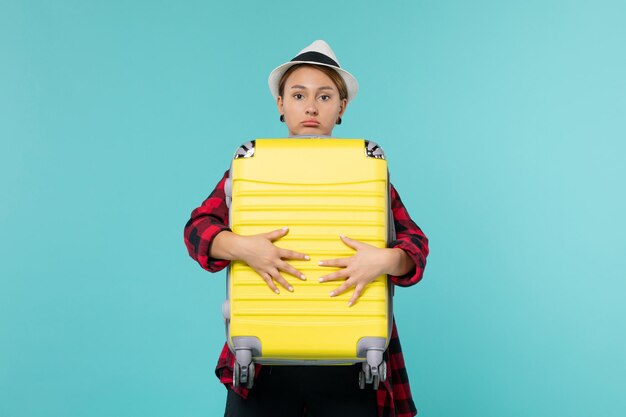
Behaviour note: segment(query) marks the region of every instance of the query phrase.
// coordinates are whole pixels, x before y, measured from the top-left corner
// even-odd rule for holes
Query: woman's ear
[[[343,98],[340,103],[340,107],[339,116],[342,116],[344,113],[346,109],[347,105],[347,99]]]
[[[277,104],[277,108],[280,115],[283,115],[284,113],[282,96],[278,96],[276,100]]]

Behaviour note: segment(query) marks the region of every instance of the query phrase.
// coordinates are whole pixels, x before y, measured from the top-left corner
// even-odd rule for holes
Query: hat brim
[[[348,94],[347,101],[348,103],[357,96],[358,90],[358,83],[355,77],[347,71],[335,66],[312,61],[290,61],[279,66],[272,71],[268,79],[268,84],[274,99],[277,99],[279,95],[279,82],[284,73],[291,67],[298,64],[306,64],[329,67],[336,71],[342,78],[346,85]]]

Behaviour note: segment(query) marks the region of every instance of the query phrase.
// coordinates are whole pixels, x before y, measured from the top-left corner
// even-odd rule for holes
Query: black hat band
[[[314,51],[309,51],[299,55],[292,59],[292,61],[302,61],[317,62],[323,64],[330,65],[335,67],[340,68],[339,64],[328,56],[318,52]]]

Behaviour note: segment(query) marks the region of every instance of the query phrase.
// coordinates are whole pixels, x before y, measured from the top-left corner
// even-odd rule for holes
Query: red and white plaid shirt
[[[228,230],[228,209],[225,202],[224,184],[228,176],[228,170],[210,195],[201,205],[193,211],[184,231],[184,239],[190,256],[209,272],[217,272],[228,266],[229,261],[211,258],[209,254],[210,247],[215,236],[222,231]],[[405,417],[414,416],[417,412],[411,394],[408,377],[396,326],[394,321],[389,345],[384,355],[389,370],[387,380],[380,384],[377,393],[378,417]],[[391,205],[397,238],[387,246],[403,249],[415,263],[415,269],[402,276],[389,276],[395,285],[404,287],[414,285],[422,278],[428,253],[428,240],[419,227],[412,221],[397,192],[392,184],[391,189]],[[224,385],[232,389],[234,356],[226,343],[220,355],[216,369],[217,376]],[[238,387],[233,390],[245,398],[248,394],[248,388]],[[255,374],[259,375],[261,365],[256,364]]]

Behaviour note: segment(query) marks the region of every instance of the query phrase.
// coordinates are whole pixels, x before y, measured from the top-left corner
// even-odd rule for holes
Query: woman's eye
[[[292,96],[297,100],[300,100],[304,98],[303,94],[297,93]]]
[[[321,95],[320,98],[322,101],[326,101],[330,100],[331,97],[328,95]]]

